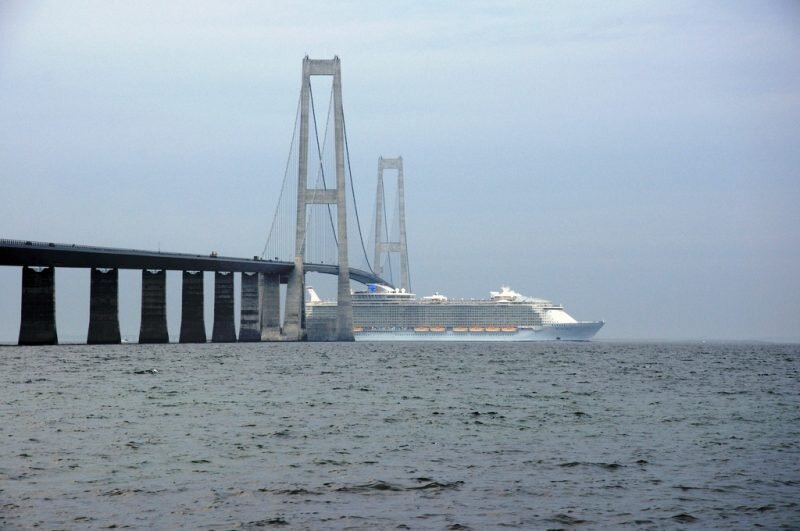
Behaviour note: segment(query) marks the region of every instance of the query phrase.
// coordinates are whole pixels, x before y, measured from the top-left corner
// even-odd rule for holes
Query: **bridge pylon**
[[[306,56],[303,61],[300,108],[299,153],[297,199],[297,214],[294,267],[288,278],[284,323],[282,334],[283,340],[298,341],[306,339],[304,292],[305,274],[304,270],[306,239],[307,205],[320,204],[336,205],[338,258],[339,273],[338,278],[337,303],[338,307],[335,337],[329,339],[341,341],[353,341],[353,320],[348,257],[344,133],[340,61],[337,55],[331,60],[313,60]],[[336,175],[336,189],[308,189],[309,136],[309,113],[311,102],[311,76],[333,76],[333,109]]]
[[[379,157],[378,166],[378,180],[376,196],[376,207],[374,253],[374,271],[379,276],[383,276],[383,254],[388,253],[398,253],[400,260],[400,288],[410,292],[410,279],[406,233],[404,189],[403,161],[402,156],[395,158],[389,158]],[[384,169],[397,170],[397,189],[399,236],[399,241],[390,241],[389,238],[384,239],[382,224],[385,218]]]

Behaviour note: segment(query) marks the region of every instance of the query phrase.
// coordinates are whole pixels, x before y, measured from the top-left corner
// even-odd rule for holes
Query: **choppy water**
[[[617,344],[523,344],[309,344],[64,346],[43,348],[1,348],[0,528],[191,528],[381,529],[610,528],[775,528],[800,526],[800,345]]]

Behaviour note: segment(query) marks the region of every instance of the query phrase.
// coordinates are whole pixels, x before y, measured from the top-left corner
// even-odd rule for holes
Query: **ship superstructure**
[[[413,293],[378,284],[369,284],[366,291],[352,292],[354,333],[356,340],[486,340],[515,341],[548,340],[590,340],[603,325],[603,321],[577,321],[568,314],[561,305],[547,300],[523,296],[507,287],[491,292],[489,299],[450,299],[438,293],[418,299]],[[322,301],[311,287],[305,313],[309,330],[325,326],[335,315],[335,302]]]

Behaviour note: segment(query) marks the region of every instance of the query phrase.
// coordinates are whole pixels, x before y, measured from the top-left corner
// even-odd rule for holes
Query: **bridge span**
[[[0,266],[26,266],[80,268],[169,270],[261,273],[288,276],[294,267],[293,262],[266,260],[256,257],[252,259],[210,255],[100,247],[72,244],[38,242],[18,240],[0,240]],[[374,283],[391,284],[373,272],[350,267],[350,278],[364,284]],[[305,271],[339,276],[339,266],[334,264],[304,263]]]
[[[86,268],[91,270],[90,287],[90,317],[87,342],[91,344],[121,343],[118,313],[118,270],[123,269],[142,270],[142,285],[140,343],[169,343],[166,318],[166,270],[183,271],[180,343],[207,342],[204,318],[203,272],[214,272],[214,316],[212,342],[239,342],[293,340],[282,333],[280,313],[280,283],[286,284],[295,267],[291,262],[218,256],[214,252],[207,255],[87,246],[83,245],[12,240],[0,240],[0,266],[22,266],[22,295],[19,345],[58,344],[55,316],[55,268]],[[234,322],[234,273],[241,273],[241,308],[239,334],[237,338]],[[350,278],[363,283],[387,283],[372,272],[349,268]],[[339,276],[339,266],[334,264],[304,264],[304,270]]]

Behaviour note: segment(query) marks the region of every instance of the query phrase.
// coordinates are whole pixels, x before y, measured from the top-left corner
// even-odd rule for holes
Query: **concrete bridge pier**
[[[121,342],[118,314],[118,269],[110,269],[92,268],[90,278],[90,316],[87,339],[87,344],[112,344]]]
[[[280,277],[276,274],[260,274],[261,302],[261,333],[260,337],[262,341],[278,341],[286,339],[281,334],[280,311]]]
[[[166,313],[166,270],[150,270],[144,269],[142,273],[142,290],[141,319],[139,339],[140,344],[165,343],[169,342]]]
[[[19,345],[54,345],[58,343],[55,316],[55,279],[53,267],[41,268],[35,268],[28,266],[22,267],[21,321],[18,341]]]
[[[214,318],[212,336],[212,342],[237,342],[234,319],[234,274],[231,272],[220,272],[218,271],[214,273],[215,281],[214,304]]]
[[[183,271],[182,280],[182,314],[179,343],[205,343],[207,340],[204,321],[204,306],[203,271]]]
[[[289,275],[287,285],[285,307],[285,314],[283,326],[281,333],[281,339],[285,341],[304,341],[306,338],[306,330],[304,306],[304,274],[302,260],[295,258],[295,267]],[[264,314],[262,313],[262,341],[264,337]],[[262,299],[262,311],[265,303]]]
[[[241,275],[241,302],[240,317],[239,342],[257,342],[261,340],[261,325],[259,291],[259,274],[243,272]]]

